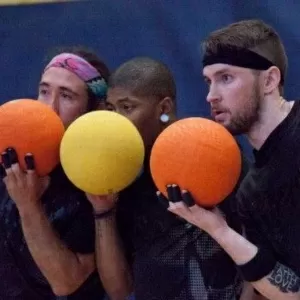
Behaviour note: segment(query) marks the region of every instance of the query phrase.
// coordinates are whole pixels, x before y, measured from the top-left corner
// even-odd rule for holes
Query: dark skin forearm
[[[37,265],[50,284],[55,294],[61,296],[70,294],[77,290],[92,272],[95,268],[95,261],[94,254],[83,255],[74,253],[68,249],[58,237],[54,231],[43,210],[42,206],[37,202],[19,208],[19,212],[24,236],[31,254]]]
[[[123,251],[120,239],[117,232],[115,215],[111,215],[96,221],[96,254],[98,271],[104,287],[111,300],[123,300],[132,293],[133,286],[131,272]]]

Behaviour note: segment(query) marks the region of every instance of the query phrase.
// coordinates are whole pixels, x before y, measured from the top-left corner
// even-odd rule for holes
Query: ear
[[[159,106],[159,113],[161,114],[165,114],[170,115],[174,114],[175,109],[174,105],[174,101],[169,97],[166,97],[160,101]]]
[[[264,92],[265,94],[269,94],[271,93],[279,87],[281,79],[281,73],[278,67],[274,66],[273,66],[264,72],[265,73],[264,80]]]

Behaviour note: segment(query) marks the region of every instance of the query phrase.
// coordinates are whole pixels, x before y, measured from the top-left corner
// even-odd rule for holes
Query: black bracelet
[[[272,254],[268,251],[264,250],[266,249],[259,248],[257,253],[254,258],[245,264],[244,265],[240,265],[238,266],[245,280],[249,282],[254,282],[259,280],[268,275],[274,268],[276,264],[276,260]]]
[[[115,209],[116,208],[112,208],[107,211],[99,213],[95,212],[94,215],[94,217],[96,220],[105,218],[112,215],[113,213],[114,215]]]

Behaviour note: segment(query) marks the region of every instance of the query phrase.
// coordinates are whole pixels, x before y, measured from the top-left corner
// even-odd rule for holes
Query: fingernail
[[[169,203],[168,198],[167,200],[161,192],[157,192],[156,195],[157,193],[157,197],[159,201],[165,208],[169,208]]]
[[[27,167],[27,170],[33,170],[35,169],[35,165],[33,155],[31,154],[26,154],[25,158],[25,162]]]
[[[185,191],[184,190],[182,194],[183,202],[189,207],[194,206],[195,204],[195,202],[193,198],[189,192]]]
[[[181,193],[180,188],[176,185],[172,185],[173,203],[174,201],[174,203],[182,201]]]
[[[172,186],[171,185],[167,185],[166,190],[167,188],[167,194],[168,200],[172,202],[173,200]]]
[[[2,162],[3,164],[5,169],[7,169],[11,167],[11,165],[8,153],[7,152],[3,152],[1,155]]]
[[[11,164],[14,164],[18,163],[18,159],[16,151],[12,148],[8,148],[7,151],[10,161]]]

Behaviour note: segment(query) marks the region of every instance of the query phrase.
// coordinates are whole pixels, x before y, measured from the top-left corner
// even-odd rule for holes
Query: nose
[[[216,102],[220,101],[220,95],[215,85],[213,84],[211,84],[209,88],[209,92],[208,92],[206,100],[207,100],[207,102],[211,104]]]
[[[59,108],[58,101],[54,100],[56,101],[52,101],[50,105],[49,105],[53,110],[54,111],[58,114],[59,114]]]
[[[53,95],[47,97],[46,99],[44,98],[40,98],[39,101],[40,101],[47,105],[48,106],[54,111],[58,114],[59,114],[59,97],[54,94],[51,94]]]

